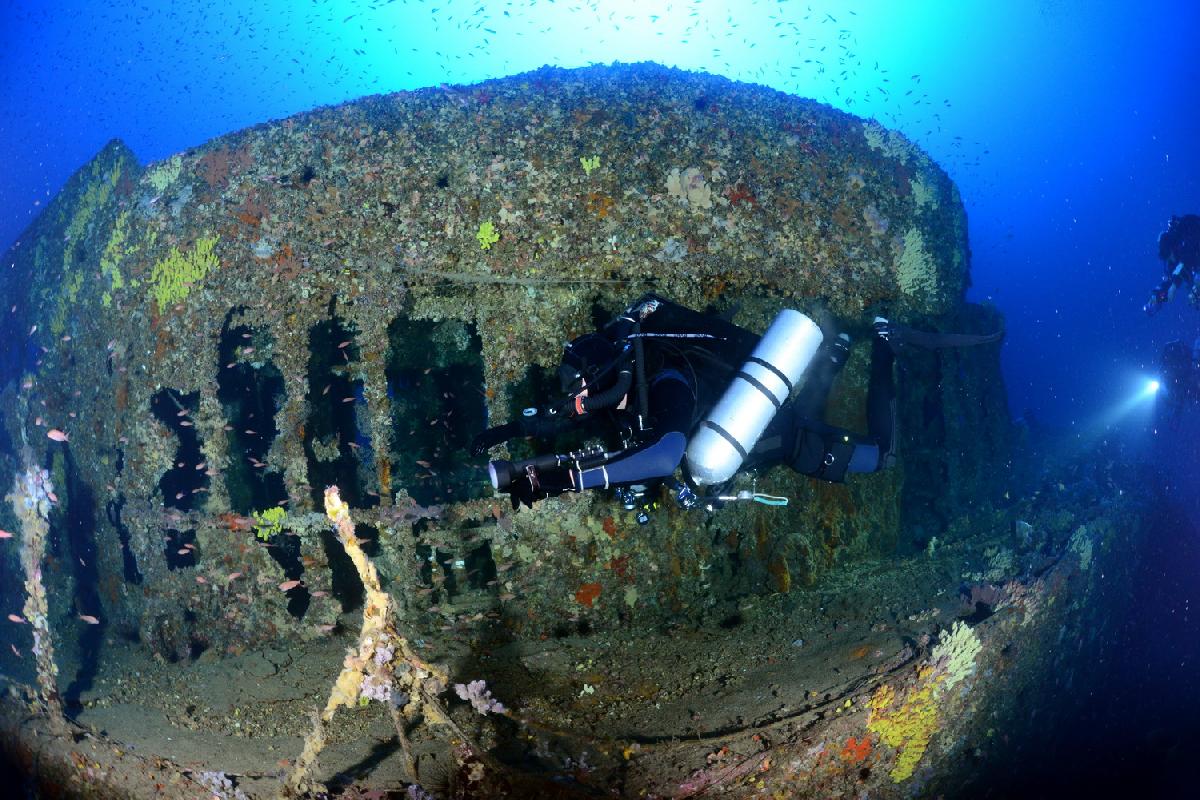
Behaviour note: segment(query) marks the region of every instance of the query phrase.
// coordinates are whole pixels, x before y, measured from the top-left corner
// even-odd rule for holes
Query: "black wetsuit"
[[[1173,216],[1159,238],[1159,257],[1164,266],[1164,277],[1152,292],[1150,300],[1144,306],[1145,311],[1152,314],[1173,297],[1177,290],[1187,291],[1189,303],[1200,309],[1200,287],[1196,283],[1196,277],[1200,269],[1200,216],[1190,214],[1182,216]]]

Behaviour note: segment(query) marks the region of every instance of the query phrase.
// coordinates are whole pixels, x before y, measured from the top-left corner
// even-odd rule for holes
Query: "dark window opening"
[[[485,542],[470,552],[464,559],[467,580],[469,589],[481,591],[488,589],[490,584],[497,579],[497,571],[489,543]]]
[[[179,442],[171,467],[160,477],[158,485],[163,498],[163,506],[183,511],[190,511],[203,501],[202,494],[207,491],[209,480],[205,469],[196,469],[203,461],[199,437],[192,421],[198,405],[199,392],[182,395],[176,390],[163,388],[155,394],[151,402],[151,409],[154,416],[174,432]]]
[[[432,505],[489,496],[492,492],[486,473],[486,461],[468,456],[469,441],[487,425],[481,341],[472,326],[456,321],[430,322],[397,318],[389,327],[389,345],[386,375],[391,404],[395,449],[391,474],[394,487],[403,488],[420,505]]]
[[[232,512],[244,515],[286,504],[287,497],[282,474],[267,469],[265,461],[272,443],[278,433],[275,417],[285,392],[283,376],[274,365],[256,358],[257,353],[270,345],[248,326],[231,324],[236,309],[227,315],[219,343],[218,397],[228,421],[227,437],[230,459],[224,474]]]
[[[249,516],[272,509],[286,507],[288,500],[282,474],[267,468],[266,459],[271,446],[278,433],[276,415],[285,393],[285,383],[281,371],[263,357],[272,344],[265,335],[246,325],[234,325],[232,321],[238,309],[234,309],[227,315],[219,343],[218,397],[228,421],[227,432],[230,460],[224,474],[232,512]],[[288,580],[301,580],[304,570],[300,557],[298,538],[284,530],[268,531],[266,526],[253,530],[266,543],[268,554],[278,564]],[[287,592],[289,613],[298,618],[303,616],[312,600],[309,590],[302,584]]]
[[[323,493],[326,486],[337,485],[343,500],[351,507],[360,508],[377,504],[378,497],[364,493],[359,471],[360,460],[368,463],[373,457],[370,438],[359,431],[357,408],[365,405],[363,382],[354,377],[354,366],[360,358],[359,349],[353,340],[355,333],[335,317],[313,326],[309,335],[308,398],[310,414],[304,435],[304,444],[308,462],[308,474],[314,504],[319,508],[323,506]]]

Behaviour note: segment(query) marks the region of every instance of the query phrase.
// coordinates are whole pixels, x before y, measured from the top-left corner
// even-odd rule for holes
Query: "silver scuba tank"
[[[735,473],[815,356],[823,338],[820,328],[808,317],[796,310],[784,309],[779,313],[709,415],[697,428],[687,447],[686,460],[692,480],[698,485],[718,484],[727,480]]]

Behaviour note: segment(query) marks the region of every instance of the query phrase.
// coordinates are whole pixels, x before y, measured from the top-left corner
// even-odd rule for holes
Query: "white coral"
[[[466,684],[454,684],[455,691],[459,698],[470,702],[474,709],[481,714],[486,714],[490,712],[502,713],[507,710],[501,703],[493,698],[484,680],[480,679]]]
[[[948,690],[973,673],[977,656],[981,649],[981,642],[971,627],[961,621],[956,621],[948,633],[944,632],[939,643],[935,647],[931,655],[933,664],[946,675],[943,687]]]
[[[669,196],[674,198],[694,209],[708,209],[712,207],[712,193],[702,171],[695,167],[691,167],[680,173],[679,168],[674,168],[668,176],[667,181],[667,191]]]

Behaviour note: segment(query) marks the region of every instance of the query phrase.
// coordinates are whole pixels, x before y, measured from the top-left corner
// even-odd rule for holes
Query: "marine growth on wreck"
[[[870,316],[882,312],[924,329],[987,333],[1003,325],[997,310],[965,303],[969,259],[963,204],[947,175],[908,139],[875,123],[762,87],[647,64],[535,72],[479,83],[372,97],[259,125],[145,166],[115,139],[80,170],[4,258],[13,268],[4,326],[3,453],[11,504],[0,515],[15,542],[0,542],[4,599],[29,596],[22,625],[53,638],[59,667],[16,628],[9,693],[90,739],[61,739],[46,774],[114,796],[264,796],[409,790],[412,797],[692,796],[909,796],[915,786],[961,786],[966,762],[1046,653],[1034,644],[1086,623],[1086,603],[1056,599],[1105,569],[1108,592],[1129,574],[1113,551],[1117,520],[1136,531],[1131,506],[1053,509],[1009,493],[1018,479],[996,345],[907,356],[898,387],[901,442],[897,468],[834,486],[778,469],[744,479],[790,504],[683,510],[665,498],[642,525],[607,492],[568,493],[516,512],[489,486],[485,459],[468,455],[471,437],[545,398],[564,342],[596,327],[648,290],[761,333],[780,308],[828,309],[855,342],[830,402],[829,422],[863,430]],[[513,443],[513,458],[532,455],[532,444]],[[156,780],[140,777],[155,756]]]

